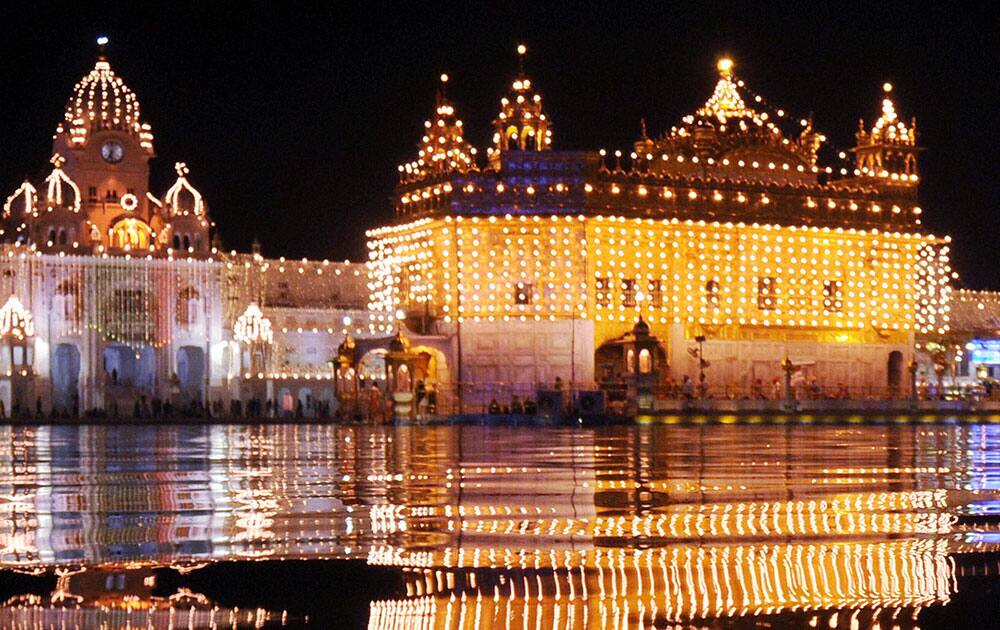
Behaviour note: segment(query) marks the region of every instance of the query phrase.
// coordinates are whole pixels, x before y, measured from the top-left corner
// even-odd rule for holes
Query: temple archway
[[[113,344],[106,347],[103,354],[103,363],[105,371],[110,379],[112,384],[130,386],[142,389],[151,389],[153,385],[155,376],[155,354],[152,348],[146,347],[133,348],[118,344]]]
[[[196,346],[182,346],[177,352],[177,375],[179,383],[181,400],[182,404],[188,404],[192,402],[202,400],[205,372],[205,354],[204,349]]]
[[[312,389],[308,387],[303,387],[298,390],[297,400],[302,406],[304,415],[309,416],[314,399]]]
[[[124,218],[115,223],[111,231],[110,246],[116,249],[126,249],[135,250],[148,248],[151,241],[151,229],[146,223],[141,220],[133,218]]]
[[[893,351],[889,353],[887,361],[887,383],[891,393],[894,395],[898,394],[901,389],[903,377],[902,375],[903,363],[903,354],[899,351]]]
[[[418,381],[423,381],[427,384],[443,384],[451,382],[451,376],[446,356],[440,350],[428,346],[420,345],[411,348],[411,351],[417,354],[417,359],[414,366],[413,377]]]
[[[385,360],[386,350],[380,348],[372,350],[364,355],[358,363],[358,378],[362,380],[369,385],[374,381],[379,383],[381,388],[384,386],[385,378]]]
[[[63,343],[56,345],[52,355],[52,365],[53,407],[60,412],[65,411],[72,414],[78,405],[79,399],[79,378],[81,363],[81,356],[78,347],[74,344]]]

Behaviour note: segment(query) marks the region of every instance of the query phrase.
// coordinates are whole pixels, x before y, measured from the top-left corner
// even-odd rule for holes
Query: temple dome
[[[704,104],[659,138],[649,138],[645,132],[635,144],[636,152],[646,154],[654,171],[701,176],[708,167],[716,177],[742,177],[744,165],[768,165],[766,180],[789,183],[806,183],[815,181],[819,148],[826,137],[814,130],[810,119],[801,119],[794,129],[782,109],[770,112],[755,108],[754,103],[764,104],[762,97],[753,95],[734,74],[734,65],[731,59],[725,58],[716,63],[719,76],[712,94]],[[662,154],[663,160],[651,161],[654,153]]]
[[[149,125],[142,122],[139,103],[135,94],[113,70],[106,58],[102,55],[92,70],[77,83],[65,109],[64,120],[59,126],[56,133],[68,133],[70,146],[84,145],[91,134],[105,130],[115,130],[124,132],[136,137],[143,149],[149,153],[153,151],[153,137]]]

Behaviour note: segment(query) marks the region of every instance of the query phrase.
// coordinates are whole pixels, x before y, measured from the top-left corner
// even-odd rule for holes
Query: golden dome
[[[122,131],[136,137],[145,151],[153,153],[153,137],[149,125],[141,121],[139,103],[135,94],[113,70],[105,57],[101,56],[93,69],[77,83],[65,110],[64,121],[57,129],[57,133],[68,133],[70,146],[83,146],[91,133],[108,129]]]

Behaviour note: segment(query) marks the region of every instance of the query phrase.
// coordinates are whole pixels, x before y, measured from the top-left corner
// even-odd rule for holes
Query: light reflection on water
[[[355,559],[402,569],[407,596],[372,601],[370,628],[632,628],[714,620],[716,628],[756,617],[776,627],[915,627],[921,609],[949,604],[958,594],[965,559],[996,551],[1000,531],[994,517],[1000,510],[1000,426],[624,426],[595,429],[483,427],[342,427],[289,425],[285,426],[90,427],[7,427],[0,463],[0,561],[7,568],[184,565],[239,559]]]

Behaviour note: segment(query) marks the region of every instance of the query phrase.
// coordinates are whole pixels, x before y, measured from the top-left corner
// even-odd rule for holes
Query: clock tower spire
[[[66,107],[63,121],[58,125],[53,141],[53,152],[64,159],[63,171],[79,188],[82,198],[81,210],[88,225],[81,235],[81,244],[113,248],[123,239],[114,239],[115,225],[128,218],[130,227],[143,223],[149,233],[156,206],[149,199],[149,160],[154,157],[153,136],[150,126],[142,120],[139,102],[135,94],[114,71],[104,53],[109,38],[102,36],[96,39],[101,52],[93,69],[76,84]],[[151,238],[133,244],[129,249],[147,248]]]

